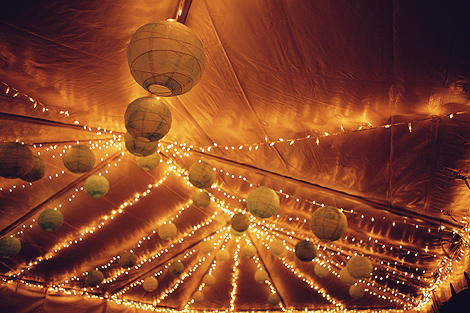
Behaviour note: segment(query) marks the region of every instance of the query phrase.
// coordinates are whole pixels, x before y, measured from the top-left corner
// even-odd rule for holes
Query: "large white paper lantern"
[[[147,292],[151,292],[157,289],[158,285],[158,280],[153,276],[149,276],[145,278],[143,284],[142,283],[144,290],[146,290]]]
[[[347,269],[351,276],[357,279],[366,278],[371,274],[373,270],[373,266],[371,262],[367,257],[359,256],[354,256],[346,263]]]
[[[52,209],[44,209],[46,210],[42,211],[38,218],[37,222],[40,227],[41,228],[46,231],[53,231],[61,227],[64,221],[64,219],[63,215],[60,211]]]
[[[160,163],[160,156],[158,152],[157,152],[145,157],[136,157],[136,162],[138,166],[142,169],[146,171],[150,171],[156,168]]]
[[[125,145],[128,151],[132,154],[138,157],[145,157],[155,153],[158,147],[158,141],[150,141],[146,140],[146,141],[134,138],[134,137],[127,132],[126,133],[124,137],[125,139]]]
[[[311,241],[305,240],[300,240],[295,246],[295,254],[299,260],[306,262],[312,261],[317,255],[317,251],[315,246]]]
[[[92,169],[95,163],[95,156],[92,150],[88,147],[84,145],[79,144],[73,146],[65,151],[63,155],[62,160],[64,165],[69,171],[73,173],[80,174],[87,172]]]
[[[85,180],[84,187],[85,190],[88,195],[93,198],[98,198],[103,196],[106,195],[109,190],[109,181],[103,176],[96,175],[92,175]]]
[[[216,179],[217,175],[212,165],[206,162],[202,161],[193,164],[190,168],[188,174],[189,179],[192,184],[196,187],[203,189],[210,187],[214,183]]]
[[[103,273],[97,270],[92,270],[88,272],[88,273],[85,277],[85,282],[88,286],[93,287],[100,285],[104,278],[104,277]]]
[[[271,189],[267,187],[261,186],[253,189],[249,194],[246,200],[247,205],[247,209],[255,216],[262,218],[267,218],[273,216],[277,212],[280,203],[278,195]]]
[[[0,144],[0,176],[6,178],[17,178],[27,173],[33,169],[34,163],[34,158],[32,153],[30,149],[26,146],[20,143],[16,142],[7,142]]]
[[[208,192],[204,190],[199,190],[195,192],[192,199],[195,206],[200,209],[203,209],[209,206],[211,202],[211,198]]]
[[[356,284],[349,286],[349,293],[352,298],[357,299],[361,298],[364,294],[364,288]]]
[[[177,226],[171,223],[165,223],[167,224],[163,224],[159,227],[158,232],[159,237],[164,240],[170,240],[174,238],[175,237],[177,233]]]
[[[313,233],[322,241],[327,242],[335,241],[344,236],[348,226],[347,219],[342,211],[334,207],[330,206],[326,206],[316,210],[312,215],[310,222],[310,227]]]

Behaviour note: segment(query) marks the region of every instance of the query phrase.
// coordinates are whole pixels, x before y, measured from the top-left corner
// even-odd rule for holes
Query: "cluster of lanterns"
[[[46,169],[46,164],[41,158],[34,156],[29,147],[21,143],[15,142],[7,142],[0,144],[0,176],[5,178],[14,179],[18,178],[28,182],[34,182],[44,177]]]

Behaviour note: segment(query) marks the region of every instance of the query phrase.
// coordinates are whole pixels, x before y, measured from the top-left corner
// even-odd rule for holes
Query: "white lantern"
[[[149,276],[145,278],[143,283],[143,287],[147,292],[151,292],[155,290],[158,286],[158,280],[153,276]]]
[[[217,261],[221,262],[225,262],[229,260],[230,258],[230,253],[226,250],[222,249],[218,251],[217,250],[216,257]]]
[[[211,286],[215,285],[216,281],[216,277],[215,276],[210,274],[206,274],[203,278],[203,283],[207,286]]]
[[[162,224],[158,230],[158,234],[161,239],[166,240],[170,240],[174,238],[176,236],[177,232],[177,228],[174,224],[170,223],[165,223],[167,224]]]
[[[275,191],[267,187],[261,186],[257,187],[250,192],[246,200],[247,205],[247,209],[255,216],[262,218],[267,218],[273,216],[277,211],[279,207],[280,203],[279,198]]]
[[[364,289],[360,286],[356,284],[349,286],[349,293],[352,298],[357,299],[361,298],[364,294]]]
[[[247,245],[249,244],[245,245],[244,245],[241,250],[244,257],[249,259],[254,257],[256,255],[257,251],[257,249],[252,245]]]
[[[347,263],[347,269],[351,276],[357,279],[366,278],[371,274],[373,270],[373,266],[371,262],[367,257],[359,256],[353,256]]]
[[[317,263],[314,267],[314,272],[317,276],[321,278],[326,277],[329,273],[329,269],[325,266]]]
[[[260,271],[256,271],[254,275],[255,280],[259,283],[263,283],[268,280],[269,280],[269,276],[267,272],[264,270],[258,270]]]

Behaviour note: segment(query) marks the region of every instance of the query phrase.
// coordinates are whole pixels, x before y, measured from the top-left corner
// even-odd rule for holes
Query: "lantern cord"
[[[468,189],[470,189],[470,186],[468,182],[467,177],[461,174],[457,171],[453,171],[453,174],[454,178],[463,180],[465,183]]]

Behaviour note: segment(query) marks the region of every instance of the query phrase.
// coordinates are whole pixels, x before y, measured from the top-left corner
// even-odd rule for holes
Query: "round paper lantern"
[[[38,180],[44,177],[46,170],[46,165],[44,161],[40,158],[36,156],[33,156],[34,160],[34,164],[32,169],[25,174],[24,175],[20,175],[17,177],[27,182],[33,182]]]
[[[280,203],[279,198],[275,192],[271,188],[261,186],[253,189],[249,194],[246,200],[247,205],[247,209],[254,215],[261,218],[267,218],[273,216],[277,212]]]
[[[95,156],[92,150],[88,147],[84,145],[78,144],[80,145],[75,145],[68,149],[66,151],[63,155],[62,160],[64,165],[70,172],[74,173],[79,174],[87,172],[93,168],[95,161]]]
[[[315,246],[311,241],[305,240],[301,240],[296,244],[295,249],[295,254],[299,260],[307,262],[308,261],[312,261],[317,255],[317,251]]]
[[[255,280],[259,283],[263,283],[268,280],[269,280],[269,276],[267,272],[264,270],[258,270],[260,271],[256,271],[254,275]]]
[[[143,97],[135,100],[128,105],[125,114],[125,126],[129,134],[133,137],[141,141],[154,142],[158,141],[166,135],[170,129],[172,120],[171,112],[167,106],[160,100],[150,97]]]
[[[356,284],[349,286],[349,293],[352,298],[357,299],[361,298],[364,294],[364,289],[360,286]]]
[[[172,263],[171,264],[169,268],[170,273],[174,275],[178,275],[182,273],[184,270],[184,265],[181,261],[177,261]]]
[[[128,251],[124,251],[120,256],[118,262],[121,267],[125,268],[129,268],[135,265],[135,264],[137,260],[137,256],[133,253]]]
[[[257,251],[257,249],[252,245],[247,245],[249,244],[245,245],[244,245],[241,250],[244,257],[249,259],[254,257],[256,255]]]
[[[234,236],[238,237],[243,235],[244,233],[245,232],[241,232],[237,231],[232,228],[230,229],[230,233]]]
[[[85,277],[85,282],[88,286],[93,287],[100,285],[104,278],[103,273],[97,270],[92,270],[88,272],[88,273]]]
[[[20,143],[16,142],[6,142],[1,144],[0,145],[0,176],[6,178],[17,178],[27,173],[32,170],[35,162],[33,155],[30,149],[26,146]]]
[[[203,209],[209,206],[211,202],[211,200],[210,196],[208,192],[204,190],[198,190],[193,196],[193,204],[197,207],[201,209]]]
[[[138,157],[143,157],[148,156],[156,152],[156,151],[158,147],[158,141],[145,141],[137,139],[132,136],[127,132],[126,131],[125,138],[125,145],[128,151],[132,154]]]
[[[88,195],[93,198],[98,198],[104,196],[109,190],[109,183],[107,179],[103,176],[96,175],[92,175],[85,180],[84,187],[85,190]]]
[[[159,237],[164,240],[170,240],[174,238],[176,236],[177,232],[177,228],[174,224],[170,223],[165,223],[167,224],[163,224],[159,227],[158,232]]]
[[[158,280],[153,276],[149,276],[144,279],[143,286],[144,290],[148,291],[146,292],[151,292],[155,290],[158,286]]]
[[[0,257],[5,259],[16,256],[19,252],[21,249],[21,244],[20,240],[14,237],[4,237],[0,239]]]
[[[314,267],[314,272],[317,276],[321,278],[326,277],[329,273],[329,269],[327,267],[317,263]]]
[[[250,222],[250,218],[246,215],[242,213],[236,213],[231,219],[231,226],[235,231],[242,232],[246,231],[248,229]]]
[[[204,293],[200,291],[196,291],[193,295],[193,298],[195,303],[199,303],[203,302],[205,298]]]
[[[278,238],[275,238],[269,245],[269,249],[274,255],[279,256],[283,255],[287,251],[283,241]]]
[[[211,253],[214,249],[214,243],[212,241],[208,240],[206,241],[202,241],[200,244],[199,248],[200,252],[207,254],[207,253]]]
[[[366,278],[371,274],[373,270],[373,266],[371,262],[368,258],[361,256],[354,256],[347,262],[346,266],[348,271],[351,276],[357,279]]]
[[[348,285],[354,284],[356,281],[356,279],[350,275],[346,267],[344,268],[342,268],[339,273],[340,277],[340,280],[344,283]]]
[[[322,241],[327,242],[335,241],[344,236],[348,226],[347,219],[343,212],[335,207],[330,206],[326,206],[316,210],[311,217],[310,223],[310,227],[313,233]]]
[[[192,164],[189,170],[188,176],[191,183],[195,186],[202,189],[210,187],[214,183],[216,179],[217,175],[213,167],[207,162],[202,161],[197,163]]]
[[[44,209],[46,210],[42,211],[38,218],[38,224],[43,230],[48,231],[53,231],[61,227],[63,223],[64,219],[64,218],[61,212],[57,210],[51,209]]]
[[[216,277],[215,276],[210,274],[206,274],[203,278],[203,284],[204,282],[206,286],[211,286],[215,285],[216,281]]]
[[[216,256],[217,261],[221,262],[225,262],[229,260],[230,258],[230,253],[226,250],[222,250],[224,249],[217,251]]]
[[[158,96],[166,97],[179,95],[188,92],[195,85],[199,82],[203,73],[205,60],[203,44],[190,28],[176,21],[157,21],[141,26],[133,35],[127,49],[127,54],[128,62],[131,74],[137,83],[150,92]]]
[[[156,168],[160,163],[160,156],[158,152],[156,152],[148,156],[142,157],[136,157],[136,162],[138,166],[142,169],[146,171],[150,171]]]
[[[267,298],[269,304],[273,305],[277,305],[280,301],[280,296],[276,293],[270,293]]]

